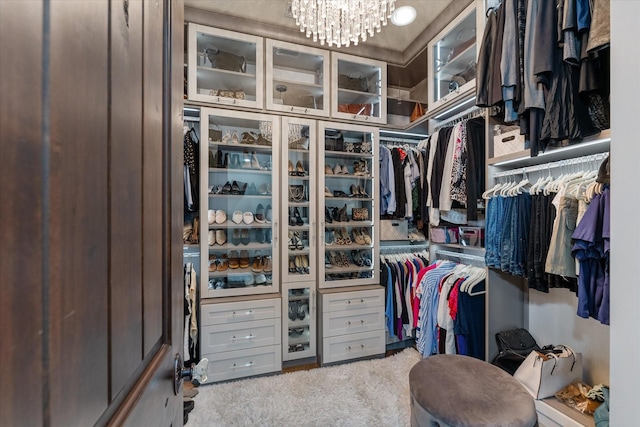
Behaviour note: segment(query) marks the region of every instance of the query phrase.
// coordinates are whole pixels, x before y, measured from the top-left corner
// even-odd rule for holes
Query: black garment
[[[480,199],[485,187],[485,121],[483,117],[478,117],[466,121],[467,137],[467,156],[468,156],[466,176],[467,214],[467,221],[474,221],[478,219],[477,210],[477,200]]]
[[[551,240],[554,220],[556,215],[555,207],[551,204],[554,194],[546,196],[541,194],[532,196],[531,211],[531,221],[530,226],[527,259],[527,277],[528,287],[542,292],[548,293],[550,288],[566,288],[577,293],[577,280],[574,278],[565,278],[560,276],[549,274],[545,272],[545,264]]]
[[[394,147],[391,151],[392,160],[394,169],[394,180],[396,199],[396,210],[394,214],[395,218],[405,218],[406,214],[406,205],[407,201],[404,180],[404,161],[401,160],[400,150]]]
[[[426,222],[429,218],[427,205],[428,185],[428,178],[427,173],[429,148],[431,143],[432,138],[429,138],[425,149],[421,151],[421,155],[424,167],[424,171],[421,172],[421,178],[420,176],[421,183],[420,206],[420,219]]]
[[[480,48],[476,70],[476,105],[483,107],[490,107],[502,101],[502,92],[500,66],[500,60],[502,48],[502,35],[504,31],[504,8],[499,7],[489,11],[482,42]]]
[[[184,179],[184,206],[186,212],[196,212],[199,208],[199,193],[198,189],[199,175],[199,157],[198,152],[197,137],[193,128],[185,134],[183,142],[184,160],[184,167],[186,171]],[[189,193],[191,197],[189,201]]]
[[[444,165],[449,142],[454,127],[446,127],[441,129],[438,134],[438,139],[436,149],[434,155],[430,185],[432,200],[431,208],[439,208],[439,202],[441,187],[443,180]]]

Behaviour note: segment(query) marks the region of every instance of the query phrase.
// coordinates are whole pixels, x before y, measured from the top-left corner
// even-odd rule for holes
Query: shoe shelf
[[[324,190],[318,197],[320,211],[324,213],[324,220],[319,224],[318,235],[323,237],[320,242],[320,287],[325,288],[355,286],[373,284],[379,280],[376,266],[377,250],[376,244],[378,224],[377,220],[376,195],[378,191],[375,166],[378,162],[375,143],[378,139],[378,129],[357,125],[347,126],[321,121],[319,135],[325,140],[319,146],[321,170],[320,184]],[[339,92],[358,92],[351,89]],[[339,152],[336,147],[344,149]]]
[[[209,234],[202,243],[201,277],[214,278],[213,289],[208,289],[208,283],[201,284],[201,298],[244,296],[279,292],[278,244],[278,176],[268,169],[280,167],[276,146],[265,143],[241,143],[245,140],[258,141],[279,140],[279,125],[277,117],[256,113],[243,113],[240,117],[237,113],[227,110],[201,107],[200,123],[203,136],[209,132],[210,142],[200,147],[200,162],[212,167],[201,168],[201,205],[209,210],[209,215],[214,212],[215,220],[205,229]],[[215,259],[218,267],[223,263],[228,267],[224,270],[209,271],[210,259]],[[263,271],[266,264],[268,271]]]
[[[280,260],[282,288],[282,334],[283,339],[282,352],[283,360],[288,361],[316,357],[315,347],[316,335],[315,297],[317,274],[316,217],[317,213],[316,200],[316,169],[319,162],[316,160],[317,121],[303,118],[283,117],[281,121],[280,161],[281,167],[281,218],[282,226],[280,231],[281,245]]]

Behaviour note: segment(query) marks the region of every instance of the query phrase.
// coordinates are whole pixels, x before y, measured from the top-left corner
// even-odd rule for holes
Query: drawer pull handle
[[[365,345],[363,344],[361,344],[361,349],[364,349]]]
[[[249,316],[253,315],[253,311],[252,310],[248,310],[248,311],[238,314],[235,310],[232,314],[233,316],[237,316],[241,315],[245,316]]]
[[[360,322],[362,323],[360,324],[364,324],[364,320],[362,318]]]
[[[348,346],[347,349],[347,351],[351,351],[351,346]]]
[[[359,301],[362,303],[364,303],[364,300],[362,299]]]
[[[248,335],[243,337],[239,337],[239,338],[235,336],[232,337],[232,341],[239,340],[239,339],[248,340],[255,338],[255,336],[251,334]]]
[[[351,322],[349,321],[347,321],[347,325],[350,326],[351,324]]]
[[[351,301],[349,300],[348,299],[347,304],[351,304]]]
[[[232,369],[241,368],[246,368],[251,367],[253,366],[253,362],[251,360],[249,363],[239,366],[238,365],[234,363],[232,367]]]

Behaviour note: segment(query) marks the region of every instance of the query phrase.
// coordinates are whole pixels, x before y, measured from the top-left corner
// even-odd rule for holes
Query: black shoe
[[[294,216],[296,221],[296,225],[300,226],[304,225],[304,222],[301,216],[300,212],[296,206],[294,209]]]
[[[183,402],[183,404],[184,412],[187,413],[191,412],[194,409],[195,403],[193,400],[187,400]]]
[[[325,207],[325,219],[326,223],[330,223],[329,224],[333,222],[332,216],[331,212],[328,207]]]

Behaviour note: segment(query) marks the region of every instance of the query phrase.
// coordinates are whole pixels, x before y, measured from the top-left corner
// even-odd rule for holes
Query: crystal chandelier
[[[314,42],[320,41],[321,46],[326,42],[329,46],[348,47],[352,43],[357,46],[360,38],[363,43],[376,32],[381,32],[381,26],[387,26],[387,20],[395,8],[395,0],[292,0],[292,13],[301,32],[305,32],[307,37],[313,37]]]

